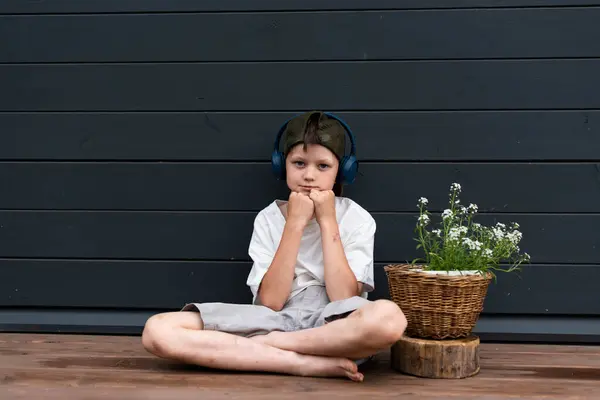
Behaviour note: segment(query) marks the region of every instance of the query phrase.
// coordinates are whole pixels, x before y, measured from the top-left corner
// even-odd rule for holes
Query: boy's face
[[[338,170],[339,165],[338,161],[333,152],[321,145],[317,144],[308,144],[305,152],[302,142],[293,147],[288,154],[286,161],[286,175],[287,184],[290,190],[308,195],[313,188],[321,191],[333,189]]]

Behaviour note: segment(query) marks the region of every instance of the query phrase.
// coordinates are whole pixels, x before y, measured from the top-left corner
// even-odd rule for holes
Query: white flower
[[[421,225],[422,226],[423,226],[427,225],[430,221],[430,219],[428,215],[424,214],[420,216],[419,219],[418,219]]]
[[[476,204],[470,203],[468,207],[469,212],[473,213],[473,214],[477,212],[478,210],[478,206]]]
[[[459,236],[459,232],[455,229],[453,228],[449,231],[447,239],[449,241],[454,241],[458,240]]]
[[[479,230],[481,228],[481,224],[477,223],[473,223],[472,226],[474,230]]]
[[[418,205],[423,205],[423,206],[428,204],[428,199],[423,197],[421,197],[418,202],[420,204]]]
[[[450,217],[452,216],[452,210],[448,209],[445,209],[442,214],[442,218],[445,220]]]
[[[476,240],[472,240],[468,238],[464,238],[463,240],[463,244],[465,244],[469,249],[474,250],[480,250],[481,248],[482,243]]]
[[[448,234],[448,240],[451,241],[458,240],[461,235],[467,233],[468,229],[467,227],[463,226],[459,227],[455,227],[451,228]]]
[[[484,249],[483,252],[484,256],[491,257],[493,256],[493,251],[490,249]]]
[[[457,183],[453,183],[451,186],[451,190],[455,192],[460,192],[461,190],[461,185]]]
[[[523,254],[524,260],[529,261],[530,261],[531,258],[529,254],[527,253],[525,253]]]
[[[515,231],[506,234],[506,238],[512,243],[515,245],[520,241],[522,237],[522,233],[516,230],[513,230]]]
[[[441,230],[439,229],[434,229],[436,230],[432,230],[432,233],[438,236],[438,238],[441,234]]]
[[[495,228],[492,228],[493,235],[496,240],[500,240],[504,238],[505,234],[503,230],[499,228],[493,227]]]
[[[498,222],[497,222],[496,226],[502,229],[506,228],[506,225],[502,223]]]

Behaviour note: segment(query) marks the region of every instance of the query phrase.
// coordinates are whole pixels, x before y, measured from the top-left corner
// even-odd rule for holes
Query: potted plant
[[[469,336],[481,312],[490,281],[496,278],[495,271],[510,272],[518,270],[521,264],[530,260],[528,253],[521,253],[519,246],[522,236],[517,223],[504,224],[499,222],[489,227],[473,221],[479,209],[476,204],[462,205],[460,200],[461,184],[453,183],[450,188],[449,208],[445,209],[437,226],[433,225],[432,214],[427,210],[428,200],[422,197],[418,200],[419,214],[415,229],[417,247],[425,256],[406,264],[392,264],[385,267],[392,300],[404,311],[408,321],[406,335],[412,337],[438,339],[450,339]]]

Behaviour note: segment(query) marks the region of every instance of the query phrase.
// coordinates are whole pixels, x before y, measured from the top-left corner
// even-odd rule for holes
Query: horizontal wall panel
[[[0,257],[51,258],[89,258],[211,260],[249,260],[247,251],[255,216],[255,212],[233,212],[229,213],[209,212],[194,213],[178,212],[88,212],[0,211]],[[597,234],[600,221],[600,214],[565,215],[547,214],[489,214],[480,216],[479,222],[486,224],[498,221],[506,223],[513,221],[520,223],[523,236],[521,248],[530,254],[534,263],[600,263],[600,238]],[[421,255],[415,249],[416,243],[412,237],[417,215],[413,214],[374,213],[379,228],[376,235],[375,260],[381,262],[403,262]]]
[[[16,0],[3,0],[0,4],[0,14],[5,13],[27,14],[32,13],[103,13],[126,12],[221,12],[262,10],[266,11],[291,10],[366,10],[393,9],[464,8],[534,7],[545,6],[577,6],[600,5],[599,0],[504,0],[500,2],[496,0],[406,0],[400,4],[393,0],[347,0],[342,3],[334,0],[299,0],[282,2],[277,0],[229,0],[225,3],[221,0],[148,0],[141,2],[134,0],[88,0],[84,1],[72,0],[28,1]]]
[[[111,335],[116,334],[141,335],[143,326],[149,317],[157,312],[145,310],[119,310],[111,309],[105,310],[89,309],[85,310],[57,309],[48,308],[44,309],[22,309],[0,308],[0,331],[21,333],[25,332],[40,333],[72,333],[105,334]]]
[[[600,342],[600,318],[587,316],[583,317],[566,315],[559,316],[539,315],[497,315],[482,314],[477,322],[473,332],[485,342],[532,342],[536,344],[545,342],[552,343],[563,343],[567,345],[579,345],[583,343],[588,343],[596,345]]]
[[[283,181],[276,181],[272,175],[270,163],[48,163],[7,163],[0,163],[0,187],[4,188],[0,200],[0,209],[146,210],[259,211],[276,198],[287,199],[289,191]],[[417,198],[424,196],[430,200],[430,210],[441,211],[448,207],[449,186],[454,181],[463,185],[462,202],[477,204],[481,212],[600,212],[600,191],[591,190],[584,196],[572,195],[595,187],[600,179],[600,164],[507,164],[475,163],[471,164],[375,163],[363,163],[360,169],[361,175],[353,185],[347,186],[344,193],[370,211],[417,211]]]
[[[104,160],[269,160],[277,130],[294,112],[224,113],[215,112],[199,113],[0,113],[0,125],[3,129],[0,139],[0,159]],[[358,156],[360,160],[424,160],[429,161],[490,160],[598,160],[600,145],[600,111],[414,112],[374,112],[342,112],[336,113],[349,124],[357,140]]]
[[[0,332],[61,333],[88,334],[116,334],[141,335],[143,327],[148,318],[159,311],[137,310],[57,309],[9,309],[0,309]],[[574,316],[549,316],[491,315],[481,314],[473,331],[483,342],[543,342],[573,344],[591,343],[596,345],[600,340],[600,318],[589,318]]]
[[[600,36],[600,8],[545,8],[541,9],[517,9],[410,11],[283,13],[250,13],[83,15],[75,18],[71,16],[27,17],[20,16],[0,17],[1,35],[7,39],[0,42],[0,62],[119,62],[142,61],[250,61],[424,59],[572,57],[594,57],[600,55],[600,42],[593,39]],[[190,37],[201,38],[219,35],[219,40],[189,40]],[[412,40],[386,40],[391,37],[404,37]],[[53,47],[48,43],[61,43]]]
[[[284,182],[275,180],[269,163],[244,163],[240,164],[218,163],[201,164],[129,163],[121,164],[91,163],[0,163],[0,187],[6,183],[6,192],[15,191],[4,199],[0,195],[0,209],[44,209],[127,210],[240,210],[245,211],[262,209],[276,198],[286,198],[290,195]]]
[[[178,309],[188,302],[211,302],[250,303],[253,296],[245,283],[251,267],[251,263],[205,262],[147,262],[40,260],[4,260],[0,264],[4,279],[0,280],[0,306],[117,308]],[[518,274],[498,274],[497,281],[490,284],[484,307],[484,314],[541,314],[600,315],[596,281],[600,278],[600,265],[525,265]],[[375,291],[368,297],[372,299],[389,298],[387,278],[382,263],[375,266]]]
[[[132,261],[105,261],[31,260],[12,260],[0,259],[0,269],[3,277],[0,281],[0,306],[49,307],[90,307],[164,309],[170,308],[177,309],[182,307],[188,302],[214,302],[247,303],[252,301],[252,294],[245,282],[251,265],[247,262],[178,262],[174,261],[154,262]]]
[[[359,110],[452,110],[485,109],[600,108],[600,96],[596,89],[600,84],[600,59],[581,59],[577,60],[532,60],[413,62],[238,63],[168,64],[0,65],[0,111],[185,111],[226,111],[332,109]],[[327,82],[327,90],[323,90],[323,82]]]

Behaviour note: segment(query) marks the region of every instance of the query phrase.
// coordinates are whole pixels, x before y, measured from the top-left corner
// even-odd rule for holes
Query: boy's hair
[[[329,149],[336,157],[339,163],[344,156],[346,143],[345,132],[344,127],[336,120],[326,115],[320,111],[311,111],[296,117],[289,121],[282,136],[283,148],[283,153],[286,158],[291,148],[302,142],[304,151],[309,144],[319,144]],[[334,185],[333,190],[336,196],[341,196],[343,189],[341,184],[336,182]]]

